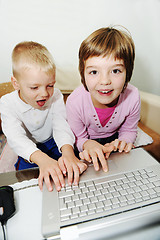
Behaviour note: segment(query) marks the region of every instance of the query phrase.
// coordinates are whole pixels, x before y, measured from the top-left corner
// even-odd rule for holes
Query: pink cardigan
[[[67,99],[66,106],[68,122],[72,130],[76,137],[76,144],[79,151],[82,151],[84,142],[88,139],[105,138],[110,136],[117,132],[119,133],[119,140],[125,140],[127,143],[130,142],[134,143],[137,135],[137,125],[140,118],[140,97],[138,89],[129,83],[124,92],[120,94],[119,100],[116,108],[108,123],[103,127],[100,122],[97,114],[92,102],[90,94],[82,85],[73,91]]]

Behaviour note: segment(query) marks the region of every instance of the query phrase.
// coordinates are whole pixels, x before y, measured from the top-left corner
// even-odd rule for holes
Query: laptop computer
[[[96,172],[92,164],[90,164],[87,170],[81,175],[79,185],[70,187],[68,185],[58,193],[55,188],[52,192],[49,192],[44,184],[42,200],[42,234],[44,238],[53,239],[79,239],[88,240],[105,239],[146,226],[160,221],[160,165],[151,155],[141,148],[130,150],[130,153],[112,153],[109,158],[108,162],[109,166],[109,172],[106,173],[101,170]]]

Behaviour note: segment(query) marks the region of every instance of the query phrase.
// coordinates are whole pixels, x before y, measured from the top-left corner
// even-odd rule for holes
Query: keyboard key
[[[95,214],[95,210],[89,210],[88,212],[88,216],[89,215]]]
[[[61,216],[63,217],[71,215],[71,209],[64,209],[66,210],[61,210],[60,213]]]
[[[79,212],[79,217],[83,217],[87,215],[87,212],[81,212],[80,214]]]
[[[112,204],[111,200],[106,200],[102,203],[104,203],[104,206],[108,206],[112,205]]]
[[[93,181],[90,181],[86,182],[86,187],[94,186],[94,185]]]
[[[73,214],[77,214],[80,213],[80,208],[78,207],[76,207],[72,209]]]
[[[71,217],[71,219],[75,219],[78,218],[78,214],[72,214]]]
[[[98,198],[96,197],[91,197],[90,199],[91,203],[94,203],[98,202]]]
[[[95,191],[96,190],[95,186],[92,186],[88,187],[88,188],[90,192],[92,191]],[[98,184],[98,186],[99,186],[99,185]]]
[[[160,179],[159,181],[155,181],[154,184],[155,186],[160,187]]]
[[[71,202],[71,196],[67,197],[64,198],[65,203]]]
[[[105,205],[101,202],[97,202],[99,203],[96,203],[96,208],[103,208],[104,206]]]
[[[80,188],[85,188],[86,187],[85,183],[81,182],[83,183],[79,183],[79,188],[82,189]]]
[[[160,191],[160,187],[155,187],[154,189],[158,194]]]
[[[85,194],[87,195],[86,196],[89,198],[93,197],[94,196],[94,192],[89,192]]]
[[[104,195],[101,195],[97,197],[99,201],[104,201],[106,199]]]
[[[88,208],[90,210],[96,209],[96,205],[93,203],[89,205]]]
[[[74,202],[69,202],[67,205],[68,208],[72,208],[75,207]]]
[[[79,200],[75,202],[76,207],[81,206],[83,205],[82,200]]]
[[[86,206],[81,206],[80,208],[80,212],[84,212],[88,211],[88,207],[85,205]]]
[[[66,217],[61,217],[61,222],[69,220],[69,216],[64,216]]]
[[[104,209],[102,208],[97,208],[96,211],[96,213],[99,213],[104,211]]]
[[[112,205],[117,204],[119,203],[119,199],[118,198],[115,198],[111,199],[111,202],[114,204]]]
[[[72,190],[66,192],[62,191],[58,192],[59,198],[61,198],[69,196],[73,196],[74,195],[74,191]]]
[[[83,204],[86,205],[90,204],[90,200],[87,198],[83,200]]]
[[[97,196],[101,195],[101,191],[100,190],[96,190],[94,193],[95,196]]]
[[[100,184],[98,185],[96,185],[96,190],[100,190],[103,189],[102,185]]]
[[[79,195],[79,198],[82,200],[86,198],[87,198],[87,197],[86,193],[83,193]],[[78,199],[77,198],[77,200],[78,200]]]
[[[120,202],[123,203],[121,202],[126,202],[127,200],[128,199],[124,196],[120,196],[119,199]]]

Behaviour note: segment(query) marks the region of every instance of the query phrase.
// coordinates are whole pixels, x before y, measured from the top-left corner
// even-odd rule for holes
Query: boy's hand
[[[135,146],[131,143],[126,143],[126,141],[122,141],[118,139],[115,139],[115,140],[110,143],[110,144],[114,146],[114,151],[118,151],[117,150],[120,152],[124,152],[123,151],[127,153],[128,152]]]
[[[64,145],[62,148],[62,157],[59,158],[58,163],[61,170],[66,177],[66,172],[68,176],[68,184],[71,185],[72,185],[74,178],[74,185],[78,185],[79,181],[79,175],[83,173],[86,170],[87,166],[87,165],[79,160],[74,154],[73,149],[71,145]]]
[[[66,176],[66,172],[68,176],[68,184],[71,185],[74,181],[74,185],[78,185],[79,181],[79,177],[81,173],[82,173],[86,170],[87,166],[85,163],[81,162],[78,158],[74,157],[70,158],[63,156],[65,157],[61,156],[63,157],[60,157],[58,161],[60,168],[65,176]]]
[[[114,150],[114,146],[109,144],[105,146],[102,145],[94,140],[87,140],[83,145],[84,151],[79,153],[80,158],[89,162],[93,162],[94,167],[97,172],[99,169],[99,165],[98,160],[99,160],[101,164],[104,171],[107,172],[108,170],[107,158],[109,157],[110,153]]]
[[[63,175],[60,169],[57,161],[51,158],[47,155],[39,150],[38,150],[31,155],[30,160],[36,163],[39,167],[40,174],[39,175],[38,181],[40,190],[42,190],[43,186],[43,181],[45,182],[48,190],[51,191],[53,190],[52,183],[51,185],[51,180],[53,180],[55,184],[57,191],[60,191],[63,186],[64,188],[65,184],[65,183]]]

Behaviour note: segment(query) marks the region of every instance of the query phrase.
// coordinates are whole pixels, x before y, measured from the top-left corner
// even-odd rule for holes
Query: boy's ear
[[[19,84],[17,80],[13,75],[11,78],[11,80],[12,84],[15,90],[19,90]]]

